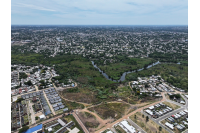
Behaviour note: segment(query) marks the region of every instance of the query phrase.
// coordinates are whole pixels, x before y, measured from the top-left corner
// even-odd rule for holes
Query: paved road
[[[51,104],[50,104],[45,92],[43,90],[44,96],[45,97],[48,104],[51,110],[53,115],[57,115],[56,114]]]
[[[32,108],[33,103],[30,102],[30,99],[29,102],[29,107],[28,107],[30,111],[31,115],[32,124],[36,123],[35,122],[35,115],[33,114],[35,114],[34,111],[33,106]]]
[[[146,133],[144,130],[135,123],[129,118],[126,120],[131,124],[139,131],[142,133]]]
[[[37,92],[37,90],[36,88],[36,91],[33,91],[21,94],[17,95],[12,96],[15,97],[16,97],[24,95],[35,92]],[[51,87],[43,89],[42,90],[47,90],[45,89],[53,88]],[[42,91],[40,90],[38,90],[38,91]]]
[[[76,114],[75,112],[77,111],[73,112],[73,115],[77,121],[84,131],[85,133],[89,133],[89,132],[86,128],[82,122]]]
[[[188,111],[188,100],[185,96],[184,97],[182,93],[181,95],[185,101],[186,102],[185,107]]]
[[[149,116],[149,120],[150,119],[156,123],[164,129],[165,129],[170,133],[174,133],[169,129],[165,127],[165,126],[160,123],[159,122],[159,121],[154,119],[150,116],[144,112],[142,110],[141,113],[142,113],[146,116]]]
[[[184,105],[178,103],[170,100],[168,100],[166,101],[180,106],[182,107],[171,112],[166,114],[167,115],[162,116],[157,119],[152,118],[151,116],[146,113],[142,111],[141,111],[144,115],[149,116],[149,118],[155,122],[159,125],[167,130],[168,132],[173,133],[173,131],[172,131],[168,128],[162,124],[161,125],[161,121],[173,115],[186,109],[187,111],[188,107],[188,100],[185,98],[184,98],[186,102],[186,104]],[[189,131],[186,131],[183,133],[187,133]]]
[[[117,120],[112,123],[108,123],[105,127],[95,132],[98,133],[107,129],[108,128],[110,128],[115,124],[122,121],[122,120],[127,119],[128,119],[128,117],[136,113],[137,112],[142,111],[144,109],[156,104],[162,102],[166,101],[165,97],[164,97],[164,93],[161,93],[163,97],[163,99],[160,101],[153,103],[149,105],[147,105],[132,112],[127,115],[126,115],[121,118]]]

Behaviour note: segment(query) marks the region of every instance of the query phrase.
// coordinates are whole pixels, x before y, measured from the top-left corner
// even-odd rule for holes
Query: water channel
[[[110,77],[99,68],[95,65],[93,61],[91,61],[93,66],[98,69],[101,74],[102,72],[102,74],[106,79],[116,82],[124,81],[127,74],[135,72],[135,70],[133,71],[128,71],[123,73],[119,80],[112,80],[112,78],[108,78]],[[156,65],[161,63],[158,61],[154,63],[148,66],[147,65],[147,69],[151,68],[151,67]],[[143,68],[139,69],[136,71],[141,71],[145,69]]]

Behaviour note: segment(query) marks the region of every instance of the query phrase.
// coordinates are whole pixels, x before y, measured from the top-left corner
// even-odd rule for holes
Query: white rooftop
[[[44,113],[43,115],[38,116],[40,117],[40,119],[44,119],[45,117]]]
[[[80,130],[76,127],[69,132],[70,133],[78,133]]]
[[[131,125],[130,126],[126,120],[123,120],[121,123],[122,125],[132,133],[135,133],[136,132],[134,127]]]
[[[60,119],[57,120],[59,124],[60,123],[63,127],[64,126],[67,124]]]
[[[52,130],[52,128],[48,128],[48,131],[51,132]]]

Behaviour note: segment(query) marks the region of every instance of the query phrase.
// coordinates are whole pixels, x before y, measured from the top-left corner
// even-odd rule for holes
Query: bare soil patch
[[[107,103],[103,104],[93,107],[87,109],[98,114],[102,119],[106,119],[111,118],[116,120],[124,116],[129,110],[131,106],[127,104],[123,103]]]
[[[87,112],[80,112],[77,114],[80,119],[85,126],[88,130],[88,131],[92,133],[96,131],[95,130],[99,125],[100,123],[97,121],[95,116]]]
[[[94,95],[81,93],[62,93],[63,97],[66,99],[79,102],[88,103],[89,104],[93,103],[98,102],[98,98],[97,100],[96,97]]]

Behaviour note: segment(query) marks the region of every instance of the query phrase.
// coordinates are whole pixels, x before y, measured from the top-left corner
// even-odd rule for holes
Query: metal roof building
[[[42,126],[44,125],[41,124],[39,125],[29,129],[25,132],[23,133],[36,133],[40,131],[42,131]]]

